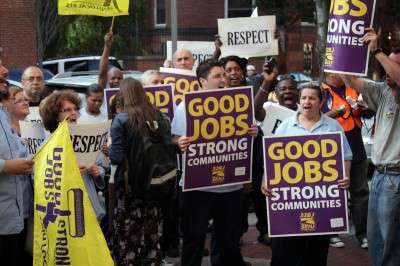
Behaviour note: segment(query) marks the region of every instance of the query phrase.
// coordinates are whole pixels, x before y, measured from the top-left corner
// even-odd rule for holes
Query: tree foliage
[[[42,54],[44,58],[49,58],[79,55],[98,55],[102,52],[104,36],[110,27],[112,18],[108,17],[84,16],[57,16],[57,0],[37,0],[39,27],[38,41],[42,48]],[[147,23],[143,23],[146,17],[146,9],[144,4],[145,0],[130,0],[130,14],[127,16],[121,16],[115,17],[114,31],[113,55],[118,57],[128,54],[141,54],[140,48],[138,44],[138,36],[140,32],[145,30],[144,26]]]
[[[46,53],[46,52],[59,36],[63,34],[66,24],[71,20],[71,17],[57,15],[57,0],[36,0],[35,5],[37,17],[37,29],[38,61],[41,63]]]

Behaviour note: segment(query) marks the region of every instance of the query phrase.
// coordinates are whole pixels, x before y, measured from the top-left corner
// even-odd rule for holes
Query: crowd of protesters
[[[166,265],[164,257],[181,257],[181,265],[201,265],[203,256],[211,253],[211,265],[251,265],[243,259],[240,248],[242,235],[247,231],[249,202],[253,202],[259,234],[258,241],[272,247],[272,266],[313,265],[326,265],[329,247],[344,247],[344,242],[336,235],[269,238],[265,197],[270,197],[272,193],[263,182],[262,130],[255,124],[249,126],[247,134],[254,138],[252,184],[236,185],[182,192],[183,175],[182,156],[190,144],[190,137],[186,136],[185,104],[178,104],[171,122],[151,104],[142,86],[162,84],[162,75],[156,70],[145,70],[141,81],[123,77],[122,71],[117,68],[108,69],[108,59],[112,48],[113,32],[105,35],[98,82],[89,86],[85,95],[86,104],[82,107],[78,94],[72,90],[56,91],[46,96],[43,74],[40,68],[32,66],[26,68],[22,76],[22,89],[11,87],[7,81],[8,70],[0,63],[0,261],[6,265],[32,265],[32,258],[25,250],[29,221],[33,215],[33,160],[27,156],[27,150],[21,140],[19,121],[28,119],[30,106],[39,106],[42,124],[50,133],[56,130],[60,122],[66,120],[70,123],[97,123],[113,119],[110,132],[112,141],[110,146],[104,146],[96,163],[89,167],[79,167],[91,204],[104,234],[116,265]],[[387,57],[378,46],[377,35],[373,29],[368,29],[363,41],[368,44],[372,57],[380,63],[386,72],[386,78],[383,83],[341,74],[327,73],[323,84],[307,83],[299,86],[291,75],[284,75],[278,81],[279,68],[269,57],[258,75],[253,65],[239,55],[235,55],[219,58],[221,42],[217,37],[214,58],[206,60],[193,69],[195,61],[191,52],[185,49],[177,50],[173,56],[172,67],[194,71],[203,90],[220,89],[250,85],[254,88],[254,107],[256,120],[262,124],[268,114],[262,105],[274,98],[277,104],[293,110],[295,114],[281,123],[274,134],[279,136],[342,131],[345,165],[345,178],[338,181],[338,188],[349,189],[355,233],[361,248],[368,248],[374,265],[400,265],[400,143],[396,138],[400,132],[400,50],[396,49]],[[132,147],[138,139],[156,131],[159,127],[163,129],[163,137],[174,146],[180,167],[176,177],[176,185],[163,200],[151,201],[138,197],[126,179],[129,168],[125,158],[131,158]],[[369,189],[367,177],[368,164],[361,133],[363,117],[369,118],[375,115],[372,161],[376,168]],[[108,115],[103,107],[104,88],[120,88],[119,93],[112,99]],[[204,245],[208,231],[212,234],[210,250]],[[346,97],[351,97],[356,103],[351,105]],[[104,204],[103,194],[107,198],[108,206]]]

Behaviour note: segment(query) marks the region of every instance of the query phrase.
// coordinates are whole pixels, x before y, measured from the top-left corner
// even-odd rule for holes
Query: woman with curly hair
[[[65,90],[61,91],[56,91],[43,100],[39,110],[43,125],[46,129],[52,133],[56,130],[60,122],[66,120],[70,123],[76,123],[79,116],[79,110],[81,105],[81,101],[77,93],[71,90]],[[105,208],[101,202],[95,188],[103,189],[105,185],[104,179],[105,171],[102,166],[104,162],[98,160],[96,163],[89,167],[79,166],[82,177],[91,203],[99,223],[105,215]]]

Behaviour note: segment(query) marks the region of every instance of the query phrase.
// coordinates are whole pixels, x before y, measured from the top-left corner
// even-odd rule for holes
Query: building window
[[[303,69],[304,67],[304,72],[311,74],[313,69],[312,70],[313,52],[313,43],[304,43],[303,46],[303,52],[304,58],[303,63],[304,61]]]
[[[250,17],[251,14],[253,10],[256,6],[255,4],[255,0],[225,0],[225,17],[227,18],[242,17]]]
[[[165,27],[166,25],[166,15],[165,0],[154,0],[154,14],[155,26],[158,27]]]

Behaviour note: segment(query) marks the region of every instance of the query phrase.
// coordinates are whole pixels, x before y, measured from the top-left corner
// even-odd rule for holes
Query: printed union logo
[[[68,209],[64,210],[57,208],[58,204],[54,202],[48,201],[46,206],[36,204],[36,210],[45,214],[43,221],[43,225],[44,229],[47,229],[50,223],[56,223],[58,217],[62,217],[63,216],[67,218],[69,222],[69,232],[72,237],[81,237],[85,235],[85,221],[84,217],[83,194],[83,190],[77,188],[67,190],[67,195]]]
[[[104,0],[104,2],[102,4],[97,1],[99,0],[75,0],[74,2],[68,3],[66,7],[69,8],[92,8],[97,6],[98,7],[108,8],[112,8],[112,5],[118,12],[122,12],[118,4],[118,0]]]
[[[334,52],[334,48],[332,47],[328,47],[326,48],[325,59],[325,65],[328,66],[329,66],[333,64]]]
[[[220,184],[224,182],[225,172],[224,174],[225,166],[214,166],[212,170],[212,184]]]
[[[300,214],[300,219],[301,231],[305,231],[307,232],[311,231],[315,231],[315,225],[316,227],[315,218],[315,213],[313,212],[303,212],[301,213]]]

